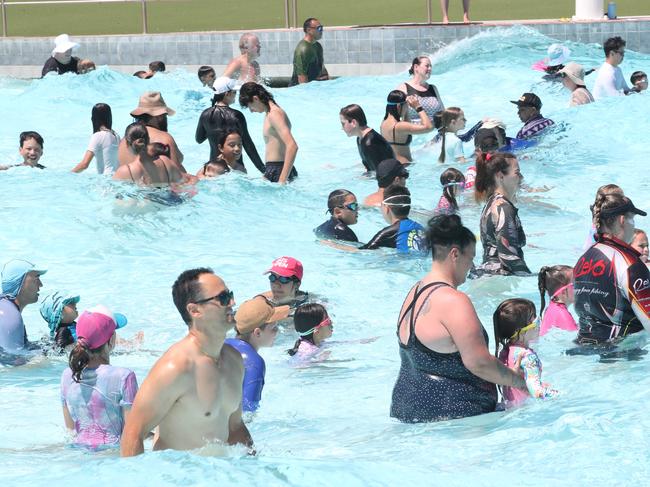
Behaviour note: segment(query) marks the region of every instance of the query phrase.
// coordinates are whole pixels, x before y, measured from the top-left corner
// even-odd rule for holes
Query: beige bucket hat
[[[146,92],[140,97],[138,107],[131,112],[130,115],[135,117],[140,115],[147,114],[151,116],[156,116],[164,114],[173,115],[177,112],[167,106],[160,92]]]

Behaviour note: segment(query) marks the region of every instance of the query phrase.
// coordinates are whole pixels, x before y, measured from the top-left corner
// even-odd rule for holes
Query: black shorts
[[[266,162],[266,168],[264,173],[264,177],[268,180],[272,182],[278,182],[283,168],[284,162],[280,160],[280,162]],[[298,175],[297,170],[293,166],[288,177],[288,181],[294,180]]]

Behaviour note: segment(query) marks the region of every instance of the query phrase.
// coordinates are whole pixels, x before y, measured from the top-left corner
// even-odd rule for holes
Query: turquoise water
[[[277,255],[294,255],[305,264],[304,289],[327,297],[335,326],[330,362],[308,369],[290,369],[285,351],[296,339],[290,331],[279,335],[275,348],[262,350],[268,367],[261,410],[250,427],[259,455],[249,459],[235,448],[228,458],[211,458],[183,452],[159,452],[123,461],[108,453],[93,455],[66,447],[58,386],[65,358],[41,358],[22,368],[0,368],[0,477],[4,484],[157,485],[221,484],[280,485],[397,485],[408,481],[440,485],[492,485],[519,481],[568,485],[644,485],[648,472],[650,366],[647,360],[600,365],[596,358],[563,356],[571,337],[561,331],[549,334],[537,348],[544,363],[544,378],[562,392],[556,400],[533,403],[517,410],[439,424],[403,425],[388,418],[391,391],[399,366],[395,327],[398,310],[410,286],[429,269],[429,259],[404,259],[386,251],[351,255],[317,244],[311,230],[325,220],[326,194],[343,186],[361,198],[373,191],[376,183],[362,178],[355,142],[340,131],[339,108],[354,101],[364,106],[371,126],[379,128],[386,94],[407,76],[346,78],[273,92],[292,120],[299,151],[296,163],[301,178],[286,188],[265,183],[249,162],[250,176],[233,175],[200,184],[198,195],[186,204],[129,215],[115,206],[113,185],[91,171],[77,176],[68,172],[82,157],[91,133],[90,112],[93,103],[108,102],[113,109],[114,127],[122,133],[143,90],[159,90],[177,114],[168,123],[185,156],[185,167],[195,172],[208,157],[209,147],[194,143],[196,120],[210,99],[200,93],[195,73],[178,71],[147,81],[101,69],[89,75],[29,81],[0,78],[0,161],[17,162],[18,133],[31,128],[45,136],[44,172],[23,168],[0,173],[1,203],[0,260],[21,256],[48,268],[41,296],[62,288],[81,293],[80,310],[101,302],[129,316],[123,337],[143,329],[146,338],[141,350],[113,356],[112,363],[134,369],[141,383],[154,361],[187,331],[171,301],[171,285],[181,270],[200,265],[211,265],[242,301],[269,287],[263,272]],[[530,267],[576,262],[589,225],[588,207],[599,184],[619,183],[641,208],[650,208],[646,165],[650,94],[606,101],[576,109],[567,108],[569,94],[558,85],[543,84],[529,65],[543,57],[550,40],[530,30],[513,29],[484,34],[453,44],[434,55],[432,82],[437,85],[447,106],[462,106],[470,123],[486,116],[501,117],[513,136],[520,127],[513,101],[525,91],[535,91],[544,101],[543,113],[561,126],[519,161],[529,185],[553,187],[520,204],[520,215],[530,243],[525,256]],[[539,302],[535,278],[496,278],[464,284],[490,334],[491,313],[501,300],[518,295]],[[438,156],[418,149],[428,139],[419,136],[413,143],[417,162],[408,181],[416,207],[431,209],[440,195]],[[354,230],[364,242],[385,224],[377,211],[363,210]],[[569,43],[575,61],[594,67],[601,63],[601,47]],[[23,313],[31,340],[47,332],[35,304]],[[650,56],[627,52],[624,73],[650,68]],[[478,233],[479,208],[468,201],[461,211],[465,223]],[[262,152],[261,115],[246,113],[251,134]],[[637,226],[650,230],[650,221],[638,217]]]

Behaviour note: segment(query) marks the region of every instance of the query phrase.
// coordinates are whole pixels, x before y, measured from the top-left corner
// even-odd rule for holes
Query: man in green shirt
[[[323,26],[316,18],[308,18],[303,25],[305,36],[298,44],[294,52],[293,65],[293,71],[290,86],[310,82],[316,80],[320,81],[329,79],[329,75],[324,65],[322,45],[317,41],[322,38],[323,32]]]

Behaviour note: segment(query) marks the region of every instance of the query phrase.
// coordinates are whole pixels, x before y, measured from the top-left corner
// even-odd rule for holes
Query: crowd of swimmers
[[[542,363],[532,344],[554,327],[575,334],[567,354],[597,354],[605,361],[644,354],[638,332],[650,328],[650,278],[647,234],[635,227],[634,217],[647,215],[614,183],[599,187],[589,213],[593,228],[576,265],[546,265],[536,272],[541,306],[517,297],[503,301],[493,313],[494,351],[469,296],[457,289],[469,277],[535,275],[525,261],[526,235],[515,204],[518,192],[525,188],[516,152],[534,145],[556,125],[541,114],[542,102],[535,93],[525,93],[514,102],[523,125],[515,137],[507,137],[504,123],[488,116],[467,130],[464,112],[460,107],[445,107],[437,88],[429,82],[432,61],[424,55],[413,59],[409,79],[387,95],[385,116],[377,132],[369,126],[363,108],[354,103],[340,109],[339,120],[346,136],[356,138],[359,156],[367,174],[377,179],[377,191],[364,198],[364,206],[379,209],[388,225],[364,244],[350,227],[357,223],[360,205],[356,195],[345,189],[334,189],[326,200],[330,218],[315,228],[316,236],[339,250],[362,251],[384,247],[416,255],[432,254],[431,269],[406,295],[396,328],[401,364],[392,395],[390,416],[407,423],[463,418],[521,404],[529,397],[551,398],[561,394],[542,378]],[[116,331],[127,324],[126,317],[98,304],[79,314],[80,295],[54,291],[42,299],[40,311],[50,333],[40,343],[28,339],[21,311],[38,300],[45,270],[18,258],[1,267],[0,342],[2,363],[20,365],[34,352],[67,353],[69,366],[60,380],[65,425],[75,433],[75,442],[94,449],[120,445],[124,457],[144,452],[144,440],[153,433],[153,449],[195,449],[211,444],[243,444],[255,453],[248,425],[261,404],[266,365],[258,350],[272,346],[280,326],[296,331],[296,343],[286,354],[292,365],[303,366],[326,359],[325,342],[334,333],[325,300],[300,289],[304,271],[300,260],[286,255],[273,261],[267,272],[271,288],[243,302],[234,312],[235,294],[211,268],[190,269],[180,274],[172,287],[172,299],[188,330],[187,336],[170,347],[155,364],[139,388],[134,372],[110,364],[111,351],[117,346],[138,346],[141,334],[130,340],[117,339]],[[239,44],[243,54],[228,65],[225,77],[204,66],[198,71],[200,81],[212,89],[212,104],[198,118],[196,142],[210,141],[210,158],[195,176],[184,169],[183,154],[168,130],[167,118],[174,115],[159,92],[146,92],[131,114],[136,120],[120,138],[112,127],[111,107],[101,103],[92,108],[93,133],[88,148],[73,172],[86,170],[94,158],[98,172],[146,188],[161,187],[184,193],[198,180],[218,177],[232,171],[246,172],[243,150],[268,182],[288,183],[298,176],[294,163],[298,148],[287,113],[276,102],[270,91],[251,77],[259,77],[259,39],[247,34]],[[561,80],[572,93],[571,105],[580,105],[602,97],[644,91],[648,82],[644,73],[634,73],[632,90],[625,84],[619,66],[624,56],[625,42],[617,36],[604,42],[605,62],[599,71],[593,97],[584,84],[584,69],[575,63],[562,64],[569,54],[560,46],[552,46],[542,68],[550,80]],[[434,151],[436,163],[449,165],[440,175],[441,195],[425,225],[411,219],[411,194],[407,186],[413,136],[438,130],[425,149]],[[312,17],[304,25],[305,37],[296,49],[294,83],[329,79],[318,42],[324,28]],[[461,221],[461,200],[470,194],[483,207],[480,218],[481,263],[475,266],[476,236]],[[265,159],[259,157],[242,113],[231,106],[237,98],[241,106],[264,115]],[[42,169],[43,138],[35,132],[23,132],[19,138],[23,165]],[[63,48],[72,51],[69,39],[59,37],[53,59]],[[463,145],[473,140],[474,152],[468,154]],[[578,323],[567,308],[574,306]],[[225,336],[234,326],[235,336]]]

